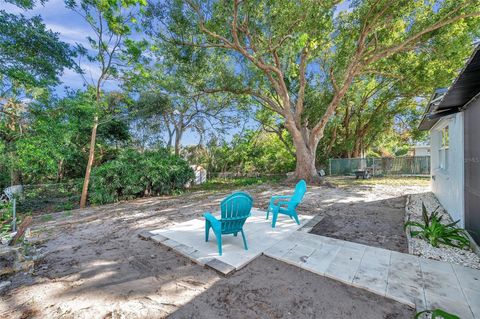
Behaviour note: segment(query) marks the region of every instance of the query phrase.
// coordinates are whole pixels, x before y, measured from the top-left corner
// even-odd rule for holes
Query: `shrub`
[[[438,216],[438,207],[429,215],[424,204],[422,202],[422,215],[423,223],[411,221],[410,220],[405,223],[404,227],[413,226],[418,228],[421,230],[413,230],[410,232],[412,237],[417,236],[426,240],[434,247],[438,247],[439,244],[455,247],[462,248],[469,245],[469,240],[466,236],[466,231],[455,226],[460,220],[447,224],[441,224],[442,216]]]
[[[459,319],[461,318],[457,316],[440,309],[436,309],[432,310],[426,310],[419,312],[415,315],[414,319],[418,319],[422,317],[420,316],[425,316],[430,315],[432,319],[438,319],[442,318],[443,319]]]
[[[0,237],[1,237],[7,234],[11,231],[12,227],[13,217],[13,211],[12,204],[10,203],[4,203],[0,202]]]
[[[90,202],[94,204],[102,204],[109,203],[124,199],[131,199],[146,196],[151,196],[169,194],[184,188],[186,184],[194,178],[194,173],[186,161],[177,156],[170,155],[167,151],[163,150],[147,151],[143,153],[130,149],[128,149],[120,153],[118,157],[95,168],[92,173],[92,181],[90,191]]]

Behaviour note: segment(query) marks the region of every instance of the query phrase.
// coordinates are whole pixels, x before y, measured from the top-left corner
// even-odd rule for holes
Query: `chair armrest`
[[[272,196],[271,199],[279,199],[286,198],[290,198],[293,196],[291,195],[275,195],[277,196]]]
[[[277,196],[272,196],[270,201],[270,205],[274,205],[276,200],[281,199],[289,199],[293,196],[289,195],[281,195]]]
[[[214,229],[221,229],[221,222],[214,217],[210,212],[207,212],[202,215],[206,218],[205,219],[209,221]]]
[[[291,202],[281,201],[279,203],[278,201],[276,205],[279,206],[289,205]]]

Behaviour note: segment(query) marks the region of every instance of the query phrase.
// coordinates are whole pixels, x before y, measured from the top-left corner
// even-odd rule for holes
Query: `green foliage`
[[[1,237],[8,233],[12,230],[13,214],[13,208],[11,203],[1,203],[0,201],[0,237]]]
[[[452,314],[440,309],[436,309],[432,310],[427,310],[419,312],[415,315],[414,319],[418,319],[422,316],[429,315],[431,315],[431,319],[461,319],[459,316]]]
[[[46,214],[41,216],[41,221],[44,222],[52,221],[53,220],[53,216],[50,214]]]
[[[72,179],[58,183],[46,184],[28,185],[24,186],[24,193],[17,199],[17,212],[38,214],[51,213],[64,210],[76,208],[78,207],[79,196],[81,189],[81,179]]]
[[[284,179],[284,175],[279,175],[275,176],[270,176],[250,177],[228,178],[220,178],[218,177],[210,179],[205,183],[194,187],[195,190],[222,191],[230,189],[238,189],[242,187],[258,185],[269,183],[276,183]]]
[[[292,1],[288,0],[230,1],[167,0],[154,6],[147,20],[154,25],[153,38],[161,39],[174,49],[187,51],[202,48],[212,55],[221,52],[225,56],[215,68],[220,71],[215,77],[206,75],[205,90],[211,92],[230,92],[241,96],[248,95],[263,107],[275,112],[284,119],[301,160],[314,160],[318,143],[323,140],[320,152],[329,154],[332,150],[341,155],[358,155],[365,149],[377,147],[376,142],[383,133],[395,134],[404,119],[417,115],[415,97],[430,95],[432,86],[450,82],[471,50],[470,45],[479,35],[479,8],[477,0],[400,1],[382,0],[377,1],[365,0],[340,2],[336,1]],[[380,83],[384,84],[381,91],[373,95],[350,112],[340,109],[356,105],[372,87]],[[299,175],[317,175],[314,171],[302,172],[310,166],[302,164],[297,166]],[[415,121],[409,121],[410,138],[419,135],[415,130]],[[406,143],[406,133],[398,144]],[[342,122],[345,117],[350,119],[345,126]],[[348,4],[348,9],[342,9],[343,4]],[[327,122],[332,128],[326,131]],[[251,109],[258,107],[252,103]]]
[[[53,99],[44,103],[38,102],[30,104],[26,115],[29,125],[23,129],[23,136],[14,144],[16,159],[12,165],[22,172],[24,182],[28,184],[59,182],[65,177],[72,178],[78,178],[83,176],[87,156],[86,151],[89,144],[89,135],[91,128],[91,121],[96,111],[93,91],[85,92],[70,92],[65,98],[58,100]],[[105,160],[114,156],[116,147],[125,143],[130,139],[127,121],[110,120],[101,124],[98,129],[97,147],[102,151],[96,158],[97,163],[101,163]]]
[[[229,172],[242,175],[255,174],[261,175],[268,174],[284,174],[294,169],[295,159],[279,138],[277,134],[266,132],[262,130],[248,130],[242,134],[237,134],[230,143],[220,142],[215,138],[211,139],[205,147],[201,146],[187,147],[182,151],[182,155],[192,164],[202,165],[207,171],[215,173],[224,172]],[[284,139],[288,139],[288,133],[284,132]]]
[[[75,64],[73,61],[75,54],[66,43],[60,41],[57,33],[47,30],[40,17],[28,18],[22,15],[16,15],[0,10],[0,62],[0,97],[5,97],[6,94],[16,97],[20,91],[25,90],[34,96],[41,92],[37,90],[44,89],[59,82],[58,75],[62,72],[64,68],[72,68]],[[21,1],[25,7],[29,7],[29,1]]]
[[[122,151],[116,159],[105,163],[99,167],[95,167],[92,173],[92,181],[90,189],[90,202],[94,204],[101,204],[113,202],[120,200],[137,198],[138,197],[170,194],[184,189],[185,185],[194,178],[193,172],[186,161],[176,156],[173,156],[164,150],[146,151],[142,153],[132,149],[127,149]]]
[[[442,224],[442,216],[439,216],[438,207],[429,215],[425,206],[422,202],[422,215],[423,223],[411,221],[410,220],[405,223],[404,227],[413,226],[418,228],[421,230],[411,230],[410,233],[413,238],[417,236],[424,239],[430,243],[433,247],[437,247],[441,244],[454,247],[462,248],[468,246],[470,242],[466,235],[466,231],[455,226],[460,220],[447,224]]]

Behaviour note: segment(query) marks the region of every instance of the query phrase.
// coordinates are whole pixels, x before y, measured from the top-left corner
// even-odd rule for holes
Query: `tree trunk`
[[[63,163],[64,165],[64,159],[62,159],[58,162],[57,177],[57,182],[60,182],[63,178],[63,173],[64,169],[62,168],[64,168]]]
[[[316,169],[315,164],[315,157],[316,159],[315,151],[311,151],[306,148],[298,147],[296,149],[296,160],[295,179],[298,180],[303,179],[307,182],[314,183],[320,183],[320,178]]]
[[[168,140],[166,145],[168,150],[171,151],[173,137],[173,133],[169,132],[168,135]]]
[[[361,157],[360,142],[357,138],[355,141],[354,149],[352,155],[353,158],[357,158]]]
[[[19,185],[23,185],[23,183],[22,172],[18,169],[12,167],[11,170],[11,186]]]
[[[315,165],[316,155],[316,150],[318,142],[313,141],[309,141],[307,137],[299,131],[293,123],[286,126],[292,136],[293,142],[295,147],[296,161],[296,166],[295,173],[293,177],[295,181],[303,179],[308,183],[315,183],[317,184],[321,182],[321,180],[319,176]]]
[[[80,203],[80,208],[85,208],[88,194],[88,190],[91,171],[92,166],[93,164],[95,152],[96,136],[98,124],[98,116],[95,116],[93,125],[92,130],[90,143],[89,156],[87,165],[86,170],[82,191]]]
[[[175,154],[177,157],[180,153],[180,144],[183,133],[183,129],[178,129],[177,127],[175,137],[175,143],[174,148]]]

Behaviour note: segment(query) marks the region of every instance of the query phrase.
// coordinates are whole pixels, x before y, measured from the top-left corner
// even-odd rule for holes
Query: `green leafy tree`
[[[132,70],[128,83],[130,89],[140,93],[137,105],[139,118],[144,122],[157,123],[148,127],[162,129],[167,137],[165,143],[168,148],[173,147],[176,156],[180,153],[181,140],[187,130],[194,131],[200,135],[200,145],[207,131],[224,134],[227,127],[238,126],[244,116],[240,111],[246,102],[245,98],[232,96],[228,91],[213,95],[202,91],[208,81],[222,71],[222,61],[226,57],[223,53],[208,51],[202,48],[172,46],[158,38],[158,29],[162,27],[154,23],[150,18],[156,14],[157,7],[152,4],[147,9],[143,25],[151,43],[150,47]],[[178,28],[169,32],[175,32],[177,37],[188,37],[190,32],[189,28]]]
[[[28,128],[16,144],[17,155],[16,166],[22,172],[26,183],[60,182],[65,178],[82,178],[88,154],[89,134],[91,126],[89,121],[96,112],[95,99],[95,93],[92,89],[85,92],[68,92],[67,97],[60,99],[51,99],[46,103],[34,102],[30,107],[30,111],[26,120],[29,124]],[[116,155],[115,149],[120,145],[124,145],[129,139],[128,124],[117,120],[113,120],[99,126],[96,148],[100,150],[96,157],[96,161],[101,163]]]
[[[102,116],[106,114],[111,114],[107,102],[104,98],[104,86],[107,81],[118,76],[122,66],[126,62],[121,58],[127,55],[134,59],[138,53],[134,41],[127,38],[131,33],[131,24],[135,21],[134,16],[132,11],[124,11],[125,8],[146,4],[145,0],[125,0],[121,1],[99,0],[66,0],[67,7],[79,14],[88,24],[93,32],[94,37],[87,37],[90,45],[90,50],[80,47],[79,52],[91,63],[95,63],[99,70],[98,76],[87,78],[84,73],[84,81],[95,89],[95,99],[96,111],[92,119],[92,127],[90,137],[90,142],[89,153],[80,203],[80,207],[84,209],[87,200],[91,170],[94,162],[97,131]]]
[[[22,15],[16,15],[0,10],[0,103],[5,104],[8,98],[17,99],[22,97],[26,94],[36,97],[46,89],[59,83],[59,77],[65,68],[71,68],[75,65],[72,59],[74,53],[67,44],[59,40],[58,34],[47,29],[40,17],[27,18]]]
[[[342,102],[327,126],[325,134],[327,138],[320,144],[318,156],[351,157],[358,157],[362,154],[374,149],[383,154],[395,154],[397,150],[406,148],[413,140],[422,139],[422,134],[416,129],[423,110],[423,105],[427,102],[435,88],[448,86],[464,63],[464,57],[470,53],[472,48],[471,41],[480,30],[480,25],[475,26],[450,28],[445,29],[429,42],[429,48],[421,49],[411,53],[394,57],[383,62],[382,70],[367,76],[363,76],[354,81]]]
[[[227,73],[218,75],[218,80],[208,84],[206,91],[213,92],[225,91],[251,96],[282,117],[294,143],[296,155],[295,178],[303,178],[310,181],[318,180],[315,164],[317,145],[324,136],[327,125],[344,100],[354,82],[362,76],[384,72],[385,63],[391,59],[399,59],[414,52],[433,50],[431,43],[437,36],[451,28],[467,28],[478,23],[479,9],[478,0],[414,1],[363,0],[350,2],[350,9],[338,13],[337,6],[341,1],[256,1],[186,1],[168,1],[168,14],[161,17],[167,26],[162,36],[168,42],[180,46],[203,47],[227,52],[236,60]],[[168,31],[186,27],[194,32],[187,38],[176,37],[176,33]]]
[[[28,18],[21,14],[17,15],[0,10],[0,140],[6,152],[4,165],[10,169],[10,183],[14,184],[21,183],[21,173],[17,166],[16,143],[22,137],[28,126],[25,118],[29,111],[29,107],[31,99],[41,99],[47,97],[51,87],[59,83],[59,77],[65,68],[74,68],[75,64],[72,59],[74,53],[67,44],[59,40],[58,34],[48,30],[39,16]],[[28,1],[10,1],[25,9],[32,9],[35,3]]]

